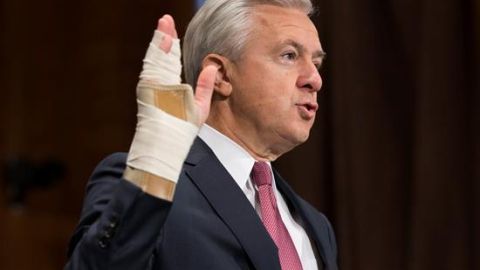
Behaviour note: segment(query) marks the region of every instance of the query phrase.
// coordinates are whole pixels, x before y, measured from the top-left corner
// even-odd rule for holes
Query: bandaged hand
[[[191,86],[181,83],[181,55],[180,44],[172,16],[166,15],[159,20],[157,28],[147,50],[143,67],[137,87],[137,102],[138,108],[136,132],[127,159],[127,168],[124,173],[124,178],[139,186],[146,192],[163,199],[172,200],[175,186],[180,174],[183,163],[198,132],[199,127],[205,122],[208,116],[217,68],[213,66],[208,66],[203,69],[199,76],[194,97]]]

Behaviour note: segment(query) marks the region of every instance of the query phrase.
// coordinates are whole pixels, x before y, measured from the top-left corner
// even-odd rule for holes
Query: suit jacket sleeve
[[[155,246],[161,235],[161,230],[171,207],[171,202],[162,200],[145,193],[140,189],[126,180],[122,179],[122,175],[125,168],[126,153],[117,153],[106,158],[95,169],[87,186],[86,194],[80,221],[70,242],[68,254],[69,260],[64,269],[149,269],[154,255]]]

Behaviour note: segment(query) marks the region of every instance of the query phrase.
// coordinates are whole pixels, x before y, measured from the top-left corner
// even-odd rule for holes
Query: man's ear
[[[231,67],[232,63],[229,59],[223,56],[216,54],[209,54],[202,60],[202,69],[209,65],[215,65],[218,69],[215,80],[214,89],[215,93],[223,97],[229,97],[232,91],[232,85],[230,79]]]

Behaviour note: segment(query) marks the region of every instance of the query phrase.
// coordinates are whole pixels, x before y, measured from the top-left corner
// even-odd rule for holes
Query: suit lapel
[[[314,240],[315,246],[321,259],[321,262],[319,262],[319,269],[326,268],[326,257],[324,243],[321,242],[325,240],[318,234],[317,230],[313,230],[313,225],[311,220],[306,213],[305,209],[301,206],[296,194],[294,193],[292,189],[280,175],[274,170],[274,174],[277,187],[280,191],[286,200],[289,206],[293,207],[293,212],[299,215],[304,224],[304,228],[309,236],[309,238]]]
[[[236,237],[248,255],[255,268],[261,270],[271,270],[280,269],[276,246],[269,236],[259,217],[241,189],[221,164],[210,149],[204,142],[197,138],[186,161],[186,165],[192,165],[192,167],[186,169],[186,173],[203,194],[221,218]]]

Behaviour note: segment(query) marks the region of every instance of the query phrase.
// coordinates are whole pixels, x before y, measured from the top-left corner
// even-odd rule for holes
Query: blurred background
[[[476,0],[318,0],[313,18],[328,56],[323,72],[324,86],[319,96],[320,110],[309,141],[277,161],[276,166],[300,194],[330,218],[337,233],[341,269],[356,270],[404,269],[413,270],[480,270],[480,2]],[[79,218],[85,185],[94,166],[109,153],[128,150],[135,126],[135,87],[145,51],[159,16],[167,12],[174,16],[179,32],[183,33],[195,9],[196,1],[127,0],[39,1],[17,0],[0,0],[0,269],[61,269],[65,263],[68,240]]]

